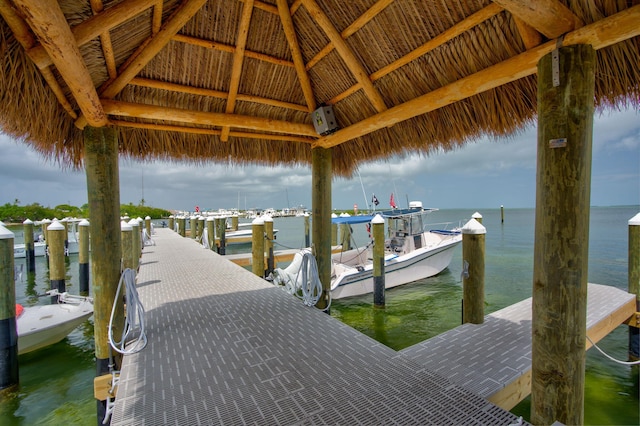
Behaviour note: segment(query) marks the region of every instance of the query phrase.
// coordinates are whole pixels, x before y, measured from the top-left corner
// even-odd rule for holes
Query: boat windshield
[[[423,212],[417,212],[400,216],[389,218],[388,227],[389,225],[389,233],[390,237],[401,237],[419,235],[423,233],[423,216],[429,212],[425,211]]]

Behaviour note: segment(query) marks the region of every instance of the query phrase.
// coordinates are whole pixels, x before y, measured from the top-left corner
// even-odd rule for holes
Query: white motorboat
[[[77,254],[79,251],[77,224],[82,220],[74,218],[75,219],[67,219],[67,221],[69,228],[67,240],[66,254]],[[34,242],[34,256],[37,257],[45,256],[46,254],[47,245],[41,234],[36,242]],[[26,258],[26,248],[25,244],[14,244],[14,258]]]
[[[55,291],[47,293],[59,296],[59,302],[48,305],[39,305],[27,307],[17,306],[17,314],[18,354],[24,354],[59,342],[93,314],[93,302],[91,298],[71,295],[65,292],[59,294]]]
[[[438,209],[424,209],[421,202],[410,202],[410,209],[396,209],[377,213],[386,219],[388,225],[384,256],[385,288],[387,289],[436,275],[448,267],[452,259],[454,250],[462,241],[461,229],[427,229],[431,226],[424,221],[425,216]],[[331,298],[336,299],[365,294],[373,292],[372,242],[366,246],[333,254],[331,276]],[[291,281],[301,281],[298,272],[301,262],[294,260],[287,269],[276,269],[274,282],[286,285],[288,280],[290,287],[299,288],[301,283],[291,286]],[[351,216],[332,219],[333,223],[350,225],[361,223],[369,224],[374,216]]]

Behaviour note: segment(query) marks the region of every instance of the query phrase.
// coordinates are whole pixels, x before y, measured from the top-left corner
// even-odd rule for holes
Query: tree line
[[[52,208],[43,206],[38,203],[34,203],[27,205],[20,205],[17,199],[13,204],[9,203],[0,206],[0,220],[6,224],[13,223],[22,223],[25,219],[36,220],[71,217],[80,218],[89,218],[89,205],[85,204],[80,207],[64,204],[58,205]],[[144,218],[148,216],[154,219],[166,218],[171,214],[169,211],[162,209],[141,205],[136,205],[130,203],[121,205],[120,212],[121,216],[138,217]]]

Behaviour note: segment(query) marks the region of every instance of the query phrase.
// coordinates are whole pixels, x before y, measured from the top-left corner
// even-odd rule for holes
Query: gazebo
[[[596,109],[640,105],[640,5],[633,1],[595,0],[348,0],[98,0],[82,1],[0,0],[0,130],[64,165],[86,170],[90,211],[95,305],[97,372],[107,368],[106,324],[120,273],[120,244],[118,158],[203,163],[310,165],[312,172],[313,241],[321,278],[328,290],[330,270],[331,177],[352,175],[360,163],[408,153],[429,153],[463,146],[484,135],[506,136],[537,120],[538,129],[536,231],[534,270],[532,422],[578,424],[582,422],[592,118]],[[11,308],[0,312],[0,320],[12,318]]]

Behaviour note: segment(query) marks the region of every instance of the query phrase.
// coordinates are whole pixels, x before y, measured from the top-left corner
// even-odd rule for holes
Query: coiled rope
[[[111,313],[108,330],[108,336],[109,342],[112,348],[119,353],[125,355],[133,354],[141,351],[147,345],[147,338],[145,332],[145,327],[144,308],[139,298],[135,283],[136,274],[134,270],[127,268],[122,273],[117,289]],[[114,342],[112,330],[115,311],[123,283],[125,284],[126,308],[126,313],[124,326],[122,336],[119,342]],[[137,337],[131,341],[128,348],[125,348],[127,341],[135,333],[137,333]]]

